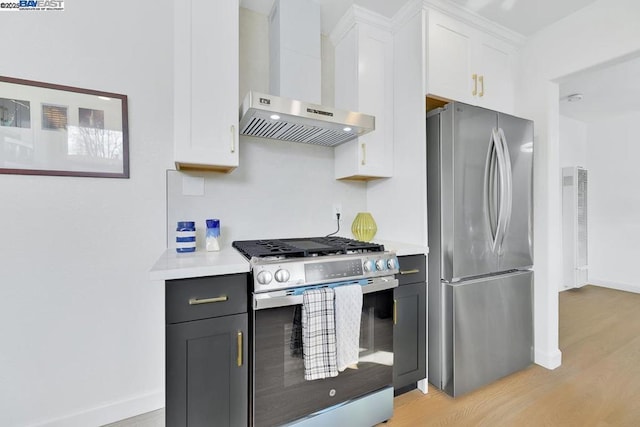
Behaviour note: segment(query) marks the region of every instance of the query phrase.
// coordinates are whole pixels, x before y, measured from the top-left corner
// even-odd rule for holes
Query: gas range
[[[326,284],[339,284],[344,282],[363,281],[377,277],[390,276],[398,273],[398,262],[395,253],[386,251],[383,245],[338,237],[314,237],[310,238],[278,239],[238,241],[232,242],[234,247],[250,260],[255,292],[264,292]]]
[[[372,425],[391,416],[393,409],[393,324],[396,313],[393,295],[398,282],[394,275],[399,271],[395,253],[386,251],[383,245],[336,237],[310,237],[312,238],[235,241],[232,245],[250,261],[253,285],[250,310],[253,348],[252,367],[252,414],[254,426],[277,425],[345,425],[346,415],[365,407],[374,409],[368,412],[366,421],[354,423],[361,425]],[[315,381],[305,381],[306,370],[304,329],[310,323],[326,326],[327,343],[332,335],[331,330],[338,329],[359,329],[358,369],[346,369],[335,376]],[[361,308],[357,314],[353,307],[339,319],[326,300],[312,322],[305,322],[305,296],[310,289],[348,287],[353,300],[355,287],[346,285],[360,285],[362,293]],[[341,293],[344,302],[344,292],[333,292],[334,307]],[[327,350],[321,355],[325,362],[330,356]],[[325,297],[332,292],[322,292]]]

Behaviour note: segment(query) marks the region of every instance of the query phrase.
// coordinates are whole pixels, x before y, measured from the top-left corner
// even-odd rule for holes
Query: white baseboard
[[[559,349],[550,353],[546,353],[535,349],[535,356],[534,362],[539,365],[547,369],[552,370],[556,369],[561,365],[562,359],[562,354]]]
[[[589,284],[618,290],[636,293],[640,293],[640,285],[631,284],[619,282],[615,282],[606,280],[596,279],[589,278]]]
[[[423,379],[418,381],[417,384],[417,389],[421,391],[423,394],[427,394],[428,392],[428,382],[427,378],[425,378]]]
[[[162,408],[165,404],[165,399],[164,390],[155,392],[111,403],[54,419],[49,420],[32,425],[32,427],[76,427],[101,426],[152,411]]]

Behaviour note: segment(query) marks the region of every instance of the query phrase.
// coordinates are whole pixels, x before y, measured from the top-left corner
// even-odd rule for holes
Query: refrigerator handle
[[[486,221],[491,239],[491,250],[495,253],[499,241],[500,221],[500,196],[497,194],[500,187],[501,178],[496,176],[500,171],[499,163],[500,159],[499,136],[496,129],[492,129],[487,155],[485,167],[484,192],[484,200],[486,216]]]
[[[506,230],[505,226],[508,222],[509,196],[510,198],[508,170],[510,171],[510,162],[507,162],[505,156],[505,152],[500,133],[500,129],[494,129],[492,130],[496,149],[497,165],[499,174],[499,197],[498,220],[496,231],[496,237],[493,247],[493,251],[495,252],[500,250],[501,242],[503,241]]]
[[[511,165],[511,161],[506,136],[502,128],[498,128],[498,134],[503,151],[504,163],[505,185],[504,212],[503,228],[501,234],[499,245],[501,247],[507,232],[511,220],[513,195],[513,179]]]

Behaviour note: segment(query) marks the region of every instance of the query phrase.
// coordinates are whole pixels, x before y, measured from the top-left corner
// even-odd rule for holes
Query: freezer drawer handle
[[[193,298],[189,299],[189,305],[196,305],[214,303],[220,302],[224,302],[228,300],[228,296],[225,295],[217,297],[202,299]]]
[[[420,272],[420,270],[418,269],[413,269],[409,270],[401,270],[399,271],[400,275],[415,274]]]

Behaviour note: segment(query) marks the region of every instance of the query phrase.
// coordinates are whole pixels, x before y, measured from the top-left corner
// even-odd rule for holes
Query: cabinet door
[[[175,21],[174,70],[174,158],[177,169],[204,169],[228,172],[238,166],[238,136],[239,46],[239,7],[238,0],[215,2],[188,0],[176,0],[174,4]]]
[[[168,325],[166,331],[166,427],[235,426],[247,426],[248,414],[248,360],[247,313]]]
[[[394,360],[393,383],[395,390],[404,387],[426,378],[426,282],[398,286],[394,289],[395,311],[396,322],[394,328]]]
[[[336,44],[335,55],[335,105],[339,108],[365,113],[375,116],[375,130],[356,139],[335,147],[335,179],[368,180],[392,176],[393,168],[393,38],[390,31],[386,31],[364,23],[358,23]]]
[[[470,29],[463,24],[434,11],[429,11],[428,24],[427,57],[427,93],[448,99],[466,102],[472,102],[472,87],[473,79],[472,54],[473,36]]]
[[[426,76],[427,94],[448,100],[459,101],[505,112],[513,112],[514,83],[512,72],[516,49],[511,44],[492,35],[429,9],[428,14],[427,65]]]
[[[504,112],[509,112],[513,111],[513,92],[512,59],[512,48],[505,43],[503,43],[498,40],[487,35],[480,35],[477,41],[475,51],[475,64],[476,71],[481,79],[478,84],[478,105],[488,108]]]

